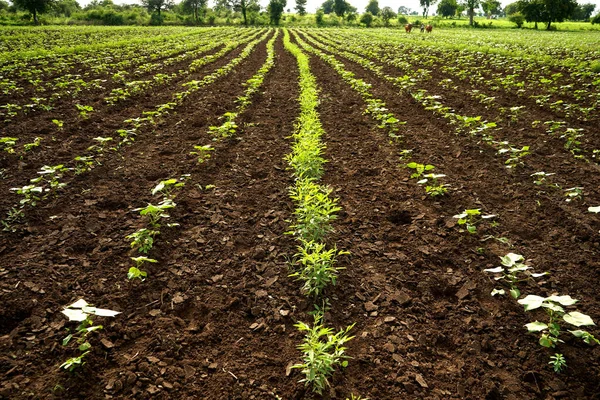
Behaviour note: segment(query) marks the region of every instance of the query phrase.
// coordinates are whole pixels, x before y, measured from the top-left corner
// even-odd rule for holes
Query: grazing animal
[[[423,33],[425,29],[425,25],[423,24],[421,24],[420,28],[420,32]]]
[[[410,33],[412,29],[413,25],[409,23],[404,26],[406,33]]]
[[[432,25],[428,24],[425,28],[425,30],[429,33],[433,32],[432,31],[432,27],[433,29]]]

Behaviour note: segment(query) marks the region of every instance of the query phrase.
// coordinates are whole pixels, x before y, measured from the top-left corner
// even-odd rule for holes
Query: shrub
[[[360,21],[362,23],[367,27],[370,27],[373,21],[373,16],[370,12],[366,12],[361,16]]]
[[[398,18],[398,22],[400,25],[404,25],[408,24],[408,19],[404,16],[400,15]]]
[[[525,19],[523,15],[519,13],[514,13],[509,16],[509,21],[515,24],[520,29],[525,21]]]

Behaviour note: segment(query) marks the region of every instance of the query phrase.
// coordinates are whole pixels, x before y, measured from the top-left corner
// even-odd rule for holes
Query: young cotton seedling
[[[28,204],[35,207],[38,201],[40,201],[42,198],[41,194],[44,192],[44,188],[39,186],[31,185],[27,185],[20,188],[11,188],[10,190],[15,192],[18,194],[23,196],[24,198],[20,200],[21,207],[22,207]]]
[[[94,151],[98,153],[102,153],[106,151],[108,144],[114,139],[111,137],[95,137],[97,138],[92,139],[98,143],[99,144],[91,146],[87,149],[90,151]]]
[[[75,168],[75,174],[78,175],[82,174],[91,170],[94,163],[94,157],[90,156],[78,156],[73,159],[76,163]]]
[[[559,188],[561,187],[557,184],[552,184],[548,182],[548,177],[555,175],[554,173],[546,173],[542,171],[541,172],[537,172],[530,175],[535,178],[534,179],[534,184],[538,185],[539,186],[547,186],[553,188]]]
[[[298,246],[298,253],[296,253],[292,264],[296,266],[300,266],[300,270],[288,276],[295,277],[299,280],[304,282],[301,290],[309,296],[319,296],[328,284],[335,285],[337,278],[337,272],[344,268],[335,266],[336,258],[341,255],[350,253],[346,251],[339,251],[335,248],[327,250],[325,248],[325,244],[310,241]]]
[[[334,372],[336,366],[346,367],[348,363],[344,345],[355,337],[349,335],[349,331],[354,327],[354,323],[334,334],[333,330],[324,326],[322,322],[323,315],[316,313],[314,317],[314,323],[312,327],[302,322],[294,325],[298,330],[307,333],[302,343],[298,347],[303,353],[303,362],[293,366],[291,368],[300,369],[305,376],[300,382],[304,382],[307,386],[312,384],[313,391],[321,394],[329,385],[328,377]]]
[[[154,241],[154,237],[160,234],[160,232],[156,230],[151,230],[143,228],[125,237],[133,241],[130,244],[132,248],[137,248],[140,253],[147,254],[153,246]]]
[[[95,331],[103,329],[103,325],[94,325],[92,316],[113,317],[121,312],[93,307],[84,300],[82,298],[61,311],[71,321],[80,322],[79,326],[75,330],[75,332],[66,336],[61,343],[65,346],[75,337],[79,345],[78,349],[81,353],[79,356],[70,358],[59,366],[71,372],[85,363],[83,359],[89,352],[92,346],[88,341],[88,335]]]
[[[547,272],[539,273],[532,273],[528,271],[532,268],[523,263],[524,257],[521,255],[513,253],[508,253],[506,256],[500,257],[502,266],[483,270],[497,275],[494,280],[502,282],[508,285],[510,289],[510,295],[516,299],[520,297],[521,293],[517,286],[518,283],[526,281],[529,278],[537,278],[548,274]],[[505,294],[504,289],[494,289],[491,293],[492,296]]]
[[[64,187],[68,184],[64,183],[61,183],[60,180],[63,176],[64,173],[70,169],[61,164],[54,166],[43,166],[39,172],[38,170],[38,174],[41,175],[39,178],[31,180],[31,183],[39,183],[42,179],[49,183],[51,190],[55,191]]]
[[[563,307],[571,306],[579,301],[567,295],[562,296],[554,295],[545,298],[540,296],[533,295],[529,295],[517,302],[523,305],[526,312],[540,308],[544,308],[548,318],[548,322],[543,322],[535,321],[525,325],[528,331],[534,333],[541,333],[539,344],[544,347],[550,348],[554,348],[558,343],[563,341],[559,339],[561,332],[561,328],[560,324],[561,320],[571,325],[578,327],[596,325],[591,317],[576,311],[572,311],[567,313]],[[600,344],[596,338],[587,331],[579,330],[574,331],[568,331],[574,336],[580,338],[585,342],[589,344],[593,342]]]
[[[511,146],[510,146],[499,149],[497,154],[503,154],[508,153],[510,156],[505,162],[506,167],[510,169],[515,168],[518,166],[522,166],[523,164],[522,158],[530,154],[529,146],[524,146],[520,149]],[[502,142],[503,145],[508,145],[508,142]]]
[[[447,193],[447,188],[449,185],[438,182],[438,179],[442,178],[446,176],[445,174],[437,174],[432,173],[423,175],[423,179],[420,180],[416,183],[422,185],[429,183],[429,184],[424,186],[427,194],[433,197],[437,196],[441,196]]]
[[[178,188],[185,186],[185,182],[180,181],[176,178],[171,178],[166,180],[160,181],[158,185],[152,190],[152,195],[156,195],[156,193],[162,193],[164,199],[174,199],[173,191]]]
[[[156,229],[160,227],[159,221],[163,218],[169,218],[170,216],[165,210],[176,207],[176,205],[171,199],[162,200],[157,206],[150,203],[146,206],[147,207],[134,209],[133,211],[139,211],[141,216],[147,216],[148,218],[149,225]]]
[[[147,276],[147,272],[142,270],[141,271],[141,266],[146,262],[152,263],[156,263],[159,261],[143,256],[137,257],[131,257],[131,259],[137,264],[133,267],[129,268],[127,276],[129,280],[138,279],[144,281]]]
[[[497,216],[495,215],[482,215],[480,209],[466,209],[460,214],[452,216],[458,219],[458,225],[465,225],[468,232],[474,234],[477,230],[477,226],[482,220],[491,219]]]
[[[564,192],[565,197],[567,197],[565,201],[570,202],[574,200],[581,200],[583,196],[583,187],[572,187],[574,188],[565,189]]]
[[[5,151],[10,154],[14,154],[15,152],[14,147],[19,139],[18,138],[10,137],[0,137],[0,145],[4,151]]]
[[[79,114],[82,119],[86,119],[89,117],[88,114],[89,113],[94,111],[93,107],[84,105],[77,104],[75,105],[79,113]]]
[[[423,173],[427,171],[431,171],[435,169],[435,166],[426,164],[420,164],[415,162],[411,162],[411,163],[406,164],[406,167],[414,170],[415,172],[411,174],[410,178],[420,178]]]
[[[31,150],[36,147],[38,147],[41,143],[42,138],[40,137],[36,137],[32,143],[27,143],[23,145],[25,153]]]
[[[205,146],[198,145],[193,146],[196,151],[194,151],[190,152],[190,155],[194,155],[198,156],[197,162],[200,163],[198,164],[203,163],[210,158],[210,152],[216,150],[210,145],[203,145]]]

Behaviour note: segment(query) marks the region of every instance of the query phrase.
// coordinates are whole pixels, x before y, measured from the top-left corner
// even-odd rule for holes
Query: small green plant
[[[427,171],[431,171],[435,169],[435,166],[426,164],[420,164],[415,162],[411,162],[411,163],[406,164],[406,167],[414,170],[415,172],[411,174],[410,178],[417,178],[421,177],[422,174]]]
[[[482,220],[491,219],[497,216],[495,215],[482,215],[480,209],[466,209],[460,214],[452,216],[458,219],[458,226],[466,226],[467,231],[473,234],[477,232],[477,226]]]
[[[297,181],[295,186],[290,191],[290,197],[296,203],[297,207],[294,212],[295,222],[291,226],[291,231],[286,233],[292,234],[305,241],[319,241],[329,233],[333,231],[331,224],[337,217],[337,212],[341,209],[337,204],[337,199],[331,199],[329,196],[333,190],[319,185],[310,179],[303,179]]]
[[[555,355],[550,357],[551,361],[548,364],[552,365],[553,367],[554,372],[559,373],[567,366],[566,360],[564,356],[562,354],[556,353]]]
[[[145,228],[143,228],[125,237],[133,242],[130,243],[131,248],[137,248],[140,253],[147,254],[153,246],[154,241],[154,237],[160,234],[160,232],[156,230],[152,230]]]
[[[215,149],[210,145],[195,145],[194,147],[195,151],[190,152],[190,155],[195,155],[198,157],[197,162],[199,163],[203,163],[210,158],[210,152],[214,151]]]
[[[113,141],[113,137],[97,137],[93,139],[93,140],[98,143],[98,144],[90,146],[88,149],[90,151],[94,151],[98,153],[102,153],[105,152],[109,144],[109,143]]]
[[[236,133],[238,126],[235,121],[238,114],[234,112],[226,112],[221,118],[225,120],[225,122],[219,126],[212,126],[208,129],[213,135],[219,138],[225,138],[230,137]]]
[[[61,120],[53,119],[52,122],[53,123],[57,126],[59,130],[62,130],[64,125],[64,122]]]
[[[344,367],[348,365],[348,356],[345,355],[345,343],[353,339],[353,336],[349,336],[349,332],[354,326],[354,324],[336,333],[330,328],[325,327],[322,322],[323,316],[317,312],[314,316],[314,322],[312,327],[302,322],[295,324],[295,327],[306,335],[302,343],[298,347],[303,353],[303,362],[295,365],[291,368],[300,369],[305,376],[300,382],[304,382],[307,386],[312,384],[313,391],[321,394],[329,385],[328,377],[332,374],[338,365]]]
[[[176,178],[171,178],[166,180],[160,181],[158,185],[152,190],[152,195],[156,195],[156,193],[162,193],[164,199],[172,199],[175,197],[173,191],[178,188],[185,186],[185,182]],[[189,175],[186,175],[181,178],[185,179],[189,178]]]
[[[518,287],[517,288],[518,283],[523,282],[531,278],[537,278],[548,274],[547,272],[539,273],[532,273],[528,271],[532,268],[523,263],[524,257],[521,255],[513,253],[508,253],[506,256],[500,257],[502,266],[499,266],[495,268],[484,269],[485,272],[489,272],[496,275],[495,280],[508,284],[511,297],[517,299],[520,297],[521,293]],[[494,289],[491,293],[492,296],[505,294],[504,289]]]
[[[565,202],[570,202],[576,200],[581,200],[583,197],[583,187],[574,187],[572,188],[566,189],[564,190],[564,194],[566,198]]]
[[[138,279],[144,281],[147,276],[147,272],[141,269],[142,265],[147,262],[152,263],[156,263],[159,261],[144,256],[132,257],[131,258],[137,265],[129,268],[127,276],[129,280]]]
[[[409,149],[405,149],[400,151],[399,159],[402,161],[406,159],[408,159],[412,156],[413,150]]]
[[[74,337],[79,345],[78,349],[81,353],[79,356],[67,359],[60,367],[71,372],[84,364],[84,357],[89,353],[92,346],[88,340],[89,334],[95,331],[103,329],[103,325],[94,325],[92,316],[113,317],[121,313],[112,310],[97,308],[89,305],[85,300],[81,299],[66,307],[61,312],[71,321],[80,322],[79,326],[75,330],[75,332],[68,335],[62,341],[62,346],[66,346]]]
[[[93,107],[79,104],[77,104],[75,105],[79,113],[79,114],[82,119],[86,119],[89,117],[88,113],[90,113],[94,111]]]
[[[31,185],[27,185],[20,188],[11,188],[10,190],[15,192],[18,194],[23,196],[23,199],[19,200],[22,207],[28,204],[35,207],[38,201],[40,201],[42,198],[41,194],[44,192],[44,188],[39,186]]]
[[[449,185],[440,183],[438,180],[446,176],[445,174],[437,174],[431,173],[423,175],[423,179],[419,180],[416,184],[425,185],[425,189],[427,194],[431,196],[431,197],[442,196],[446,194],[448,189],[447,189]]]
[[[42,138],[40,137],[36,137],[32,143],[30,143],[24,144],[24,151],[27,152],[31,150],[36,147],[38,147],[41,143]]]
[[[148,218],[149,225],[156,229],[160,227],[159,221],[164,218],[170,218],[169,214],[165,212],[168,209],[174,208],[176,205],[172,200],[168,199],[161,201],[158,205],[154,205],[149,203],[146,207],[134,209],[133,211],[139,211],[140,215]]]
[[[0,145],[4,151],[5,151],[10,154],[14,154],[15,152],[14,147],[19,139],[18,138],[10,137],[0,137]]]
[[[7,212],[6,218],[0,221],[4,231],[9,232],[17,232],[16,224],[24,217],[24,213],[22,209],[18,209],[14,207]]]
[[[94,157],[90,156],[78,156],[73,159],[76,163],[75,168],[75,174],[78,175],[82,174],[91,170],[94,164]]]
[[[559,188],[559,184],[552,184],[548,182],[548,178],[556,174],[552,173],[546,173],[542,171],[541,172],[537,172],[530,175],[535,178],[534,179],[534,184],[538,185],[539,186],[546,186],[554,188]]]
[[[64,183],[61,183],[60,180],[65,172],[70,169],[61,164],[60,165],[50,166],[44,165],[38,173],[40,177],[29,181],[32,183],[38,183],[43,180],[49,183],[51,190],[55,192],[59,189],[63,188],[68,184]]]
[[[554,295],[545,298],[540,296],[533,295],[529,295],[524,298],[517,301],[523,305],[526,312],[540,308],[544,308],[548,318],[548,322],[535,321],[527,324],[525,326],[529,332],[541,334],[539,344],[544,347],[550,348],[554,348],[558,343],[563,342],[559,337],[561,333],[561,328],[560,324],[561,320],[571,325],[578,327],[595,325],[594,321],[587,315],[576,311],[572,311],[567,313],[563,307],[571,306],[579,301],[567,295],[562,296]],[[579,330],[569,331],[573,336],[580,338],[586,343],[595,343],[600,344],[600,341],[587,331]]]
[[[302,291],[308,295],[319,296],[328,284],[335,285],[337,278],[337,272],[343,268],[335,266],[336,258],[341,255],[348,254],[350,252],[338,250],[335,247],[326,251],[325,244],[311,241],[307,242],[303,242],[301,246],[298,246],[298,253],[295,254],[292,264],[296,266],[300,266],[300,270],[290,275],[290,277],[294,277],[303,282]]]
[[[502,149],[498,150],[498,154],[508,154],[509,158],[505,162],[506,167],[510,169],[518,167],[524,165],[522,160],[525,156],[530,155],[529,146],[524,146],[520,149],[509,146],[501,148]],[[504,145],[508,145],[508,142],[500,142]]]

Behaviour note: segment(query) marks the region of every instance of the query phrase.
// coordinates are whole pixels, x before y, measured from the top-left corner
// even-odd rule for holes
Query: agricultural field
[[[0,29],[0,279],[0,398],[13,399],[151,399],[598,399],[600,389],[600,295],[600,32],[436,30],[429,34],[389,29],[125,28],[62,28]]]

